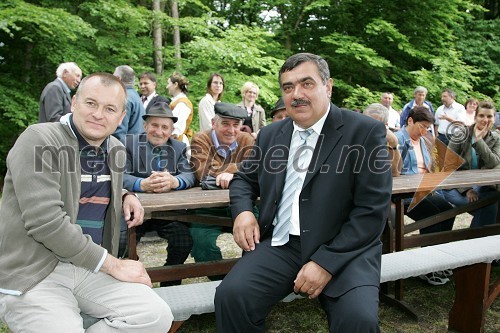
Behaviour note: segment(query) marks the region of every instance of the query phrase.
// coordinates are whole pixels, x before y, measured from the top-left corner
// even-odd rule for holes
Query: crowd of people
[[[364,110],[365,114],[385,123],[387,130],[387,143],[392,164],[393,176],[409,174],[422,174],[445,171],[500,168],[500,139],[498,131],[500,124],[494,122],[498,114],[493,103],[489,101],[479,101],[473,98],[467,99],[464,106],[456,102],[455,92],[448,88],[442,90],[441,103],[434,114],[432,103],[426,100],[427,92],[426,87],[417,87],[414,91],[414,99],[404,106],[399,121],[400,128],[392,127],[391,115],[392,93],[383,93],[380,103],[374,103]],[[415,206],[410,208],[412,199],[405,200],[405,214],[414,220],[419,220],[433,216],[451,209],[490,197],[496,193],[496,188],[492,186],[473,186],[475,187],[432,191]],[[473,216],[470,227],[474,228],[496,223],[497,203],[470,212]],[[422,279],[433,285],[441,285],[447,283],[452,273],[449,269],[422,275]],[[456,218],[453,217],[420,230],[420,234],[426,234],[452,230]]]
[[[333,82],[326,61],[314,54],[300,53],[287,58],[278,75],[282,96],[268,113],[258,104],[259,88],[254,82],[245,82],[241,88],[241,103],[223,103],[225,84],[222,74],[214,73],[207,79],[206,94],[198,103],[199,133],[192,130],[195,108],[188,96],[189,80],[177,71],[168,77],[168,97],[157,94],[157,78],[151,71],[137,75],[129,65],[117,66],[113,74],[95,73],[82,78],[82,71],[74,62],[59,65],[55,80],[47,85],[40,96],[39,124],[28,127],[8,154],[0,228],[0,311],[0,315],[13,331],[28,327],[34,330],[61,332],[81,331],[80,312],[102,319],[87,331],[167,332],[173,318],[168,306],[149,288],[152,284],[141,262],[127,260],[127,228],[137,227],[137,243],[150,230],[168,241],[165,265],[183,264],[190,253],[196,262],[220,260],[223,256],[215,241],[222,232],[231,232],[244,254],[227,276],[209,277],[223,280],[215,296],[217,332],[264,331],[265,319],[272,306],[292,291],[321,300],[331,331],[378,332],[378,294],[382,233],[390,206],[392,176],[429,173],[445,170],[492,169],[500,166],[500,119],[493,103],[470,98],[463,106],[457,102],[455,92],[447,88],[442,91],[441,104],[435,112],[425,87],[417,87],[411,100],[399,112],[393,108],[394,95],[388,91],[381,94],[380,103],[370,104],[362,114],[339,108],[331,103]],[[134,193],[180,191],[199,185],[204,189],[230,189],[231,208],[203,209],[196,213],[234,218],[232,230],[205,224],[151,219],[143,222],[144,211]],[[407,200],[404,213],[416,221],[493,195],[497,190],[489,186],[434,191],[412,208]],[[496,223],[497,204],[472,211],[472,228]],[[360,146],[373,153],[359,163],[343,155],[343,147]],[[448,282],[451,271],[429,273],[421,278],[435,286]],[[454,217],[420,230],[422,234],[452,230]],[[336,168],[324,171],[324,165],[337,166],[343,164],[345,172],[336,172]],[[134,295],[134,304],[119,300],[123,294]],[[172,280],[160,286],[182,284]],[[27,166],[38,172],[23,172]],[[20,251],[33,253],[28,259]],[[457,155],[466,162],[457,164]],[[386,168],[372,167],[381,162]],[[55,302],[44,302],[51,296]]]

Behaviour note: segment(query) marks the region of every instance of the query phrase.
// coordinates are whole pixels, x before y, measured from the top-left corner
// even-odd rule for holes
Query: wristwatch
[[[138,195],[134,192],[126,191],[128,190],[123,190],[122,195],[122,202],[127,195],[133,195],[137,198],[139,199]]]

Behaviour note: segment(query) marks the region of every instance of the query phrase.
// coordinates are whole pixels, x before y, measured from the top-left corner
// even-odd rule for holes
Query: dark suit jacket
[[[71,112],[71,99],[70,94],[66,92],[64,84],[57,78],[49,84],[48,83],[42,92],[39,103],[40,107],[39,112],[39,123],[50,122],[54,122],[58,121],[64,115]]]
[[[302,258],[304,264],[312,260],[334,275],[323,292],[330,297],[336,297],[357,286],[369,285],[378,286],[380,279],[381,244],[380,240],[389,207],[392,186],[391,167],[386,146],[386,130],[383,124],[370,118],[348,110],[340,109],[332,104],[314,152],[299,199]],[[233,218],[244,211],[252,211],[253,200],[260,196],[260,212],[259,221],[261,240],[272,237],[273,222],[282,194],[286,173],[286,165],[293,127],[291,118],[264,127],[260,131],[254,147],[254,158],[245,161],[231,182],[230,189],[231,206]]]
[[[158,102],[164,102],[170,105],[170,99],[166,97],[160,95],[156,95],[158,96],[153,97],[149,103],[148,104],[145,110],[145,114],[147,114],[152,105],[153,105]],[[141,97],[142,99],[142,96]]]
[[[150,176],[153,170],[153,161],[154,157],[152,149],[154,148],[148,141],[145,133],[139,135],[127,136],[126,141],[127,161],[123,188],[132,191],[134,184],[138,178],[146,178]],[[194,185],[196,180],[186,156],[186,145],[182,142],[170,138],[163,147],[162,155],[166,155],[166,168],[171,174],[180,178],[186,183],[186,188],[190,188]]]

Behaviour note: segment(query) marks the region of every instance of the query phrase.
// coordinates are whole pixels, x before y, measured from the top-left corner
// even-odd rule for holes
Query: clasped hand
[[[153,171],[151,175],[145,179],[141,180],[140,185],[142,192],[149,192],[160,193],[167,192],[178,187],[179,187],[179,180],[175,177],[171,175],[168,171]]]

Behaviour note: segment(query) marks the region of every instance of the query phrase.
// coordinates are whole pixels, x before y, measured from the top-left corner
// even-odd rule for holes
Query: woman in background
[[[215,103],[220,101],[223,95],[224,91],[224,80],[222,76],[217,73],[213,73],[208,79],[206,88],[207,94],[200,100],[198,108],[199,116],[200,131],[208,130],[212,128],[212,120],[215,115],[214,107]]]
[[[461,132],[455,132],[450,141],[449,148],[464,159],[465,161],[457,170],[491,169],[500,167],[500,136],[492,129],[494,124],[496,111],[495,107],[492,102],[484,101],[478,105],[474,124],[466,128]],[[496,189],[490,186],[475,186],[471,188],[462,188],[447,190],[443,191],[446,199],[456,206],[463,206],[468,204],[495,194]],[[473,228],[496,223],[497,203],[470,212],[473,216],[470,227]],[[456,166],[454,154],[447,154],[445,161],[445,171],[449,170],[454,171]]]
[[[404,126],[398,131],[395,134],[398,139],[398,145],[403,163],[401,174],[422,174],[434,172],[433,147],[433,143],[427,137],[428,129],[434,122],[434,118],[433,114],[429,112],[427,108],[422,106],[417,106],[410,110]],[[405,199],[404,203],[405,207],[405,214],[416,221],[433,216],[453,208],[453,207],[444,197],[441,191],[433,191],[426,196],[415,206],[411,210],[409,207],[412,199]],[[452,274],[452,270],[447,270],[429,273],[419,277],[432,285],[441,285],[449,282],[449,278]],[[420,229],[420,234],[426,234],[452,230],[455,218],[454,217],[439,223]]]
[[[173,97],[170,106],[173,114],[178,120],[174,124],[174,129],[172,133],[172,137],[183,142],[189,147],[189,141],[193,134],[191,129],[189,128],[193,117],[193,105],[186,95],[188,91],[188,86],[189,82],[187,78],[178,72],[175,72],[169,77],[167,87],[169,94]]]
[[[239,103],[237,105],[243,108],[247,111],[247,117],[243,123],[243,130],[252,134],[253,137],[256,138],[257,134],[260,129],[266,125],[266,118],[264,109],[260,105],[256,104],[256,100],[258,97],[259,91],[259,87],[255,83],[251,82],[245,82],[241,89],[242,101]]]
[[[466,109],[465,124],[466,126],[470,126],[474,124],[476,113],[478,106],[479,103],[477,99],[473,98],[469,98],[464,105],[465,109]]]

